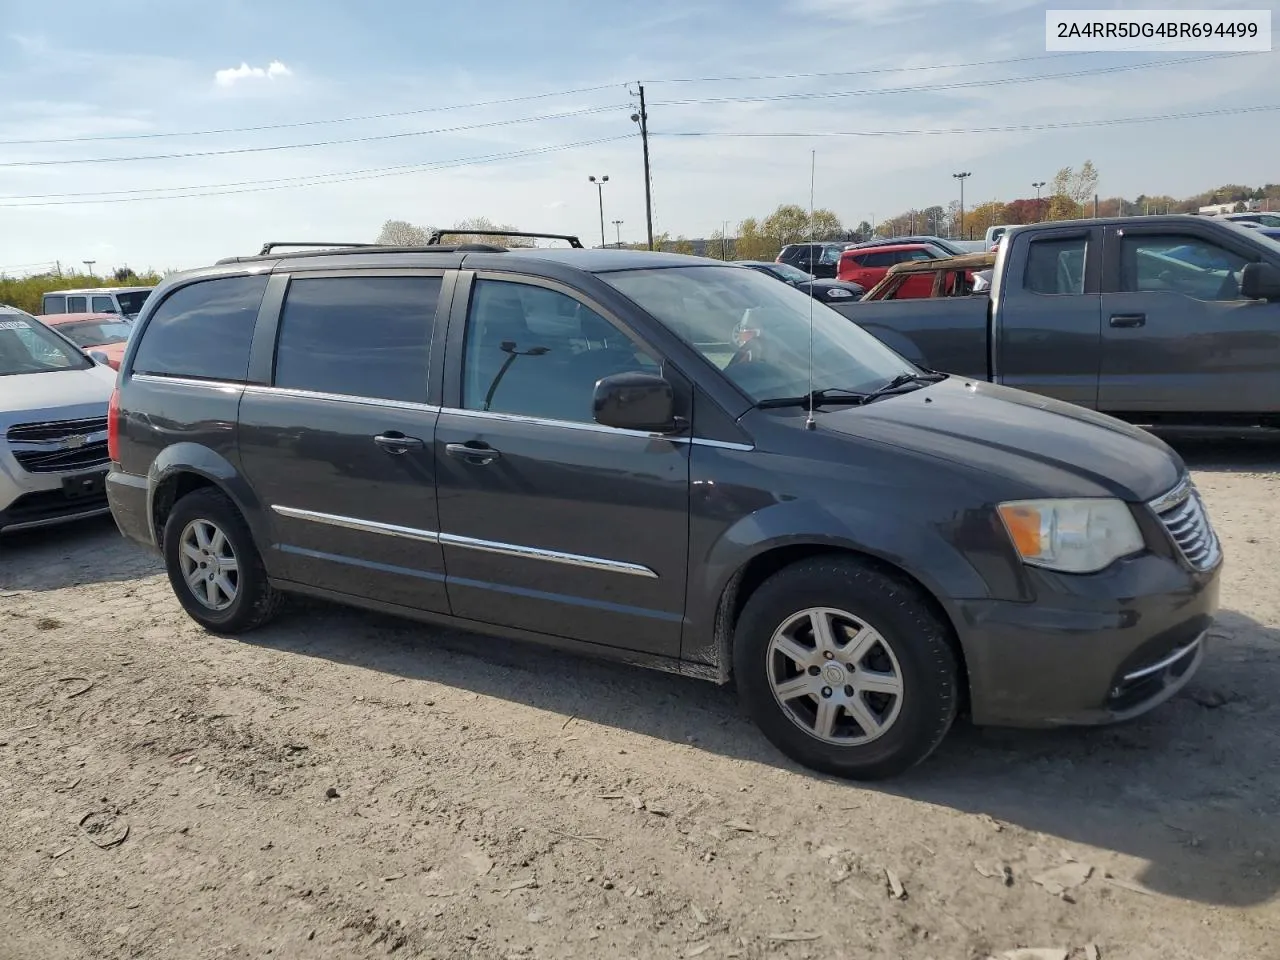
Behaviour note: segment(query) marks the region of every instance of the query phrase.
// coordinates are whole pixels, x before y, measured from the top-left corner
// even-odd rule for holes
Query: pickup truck
[[[863,301],[833,307],[903,355],[923,366],[1050,396],[1144,425],[1280,426],[1280,242],[1226,222],[1186,215],[1066,221],[1011,227],[999,243],[989,291],[967,292],[956,280],[956,261],[899,264]],[[888,288],[897,273],[936,272],[933,298],[896,299]]]

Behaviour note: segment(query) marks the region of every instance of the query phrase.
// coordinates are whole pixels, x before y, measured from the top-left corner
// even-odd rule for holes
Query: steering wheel
[[[741,364],[765,361],[769,355],[774,352],[769,337],[763,334],[758,334],[738,347],[726,365],[725,369]]]

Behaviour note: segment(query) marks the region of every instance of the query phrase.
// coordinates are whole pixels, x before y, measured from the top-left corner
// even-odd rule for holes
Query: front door
[[[273,278],[273,283],[288,282],[279,322],[272,386],[248,386],[240,403],[239,438],[242,466],[270,521],[272,549],[268,569],[285,580],[357,596],[435,612],[448,612],[435,502],[434,430],[439,409],[427,405],[428,363],[443,273],[363,274],[350,272]]]
[[[683,617],[688,545],[689,444],[596,424],[591,411],[596,380],[617,372],[661,369],[660,360],[624,332],[623,326],[565,286],[483,273],[472,284],[468,305],[460,285],[450,323],[445,403],[435,432],[441,537],[452,613],[466,619],[666,656],[678,656]]]
[[[1103,295],[1103,357],[1098,406],[1105,411],[1168,413],[1277,412],[1280,406],[1280,303],[1249,300],[1240,296],[1240,279],[1245,264],[1259,258],[1244,242],[1228,244],[1190,229],[1112,227],[1108,236],[1109,268]]]
[[[1003,290],[993,292],[998,298],[994,370],[999,383],[1091,408],[1097,406],[1101,341],[1101,299],[1099,291],[1100,235],[1089,228],[1065,227],[1036,233],[1015,256],[1007,250]]]

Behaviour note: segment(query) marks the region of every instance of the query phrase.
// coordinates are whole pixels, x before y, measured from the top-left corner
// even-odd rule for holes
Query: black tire
[[[924,760],[941,743],[956,715],[960,697],[957,659],[949,638],[950,632],[913,584],[857,560],[843,557],[821,557],[792,564],[772,576],[750,596],[739,618],[734,636],[734,674],[741,704],[769,740],[791,759],[818,771],[852,779],[871,780],[896,776]],[[819,703],[817,695],[787,702],[800,704],[799,712],[786,709],[774,694],[773,679],[781,655],[768,652],[775,632],[800,612],[813,608],[836,608],[875,628],[891,649],[903,689],[895,718],[875,740],[848,746],[818,738],[791,716]],[[849,727],[853,714],[837,710],[847,730],[861,730],[860,725]],[[888,655],[881,646],[872,654],[882,658]],[[886,696],[875,703],[894,702]]]
[[[190,617],[210,631],[223,634],[240,634],[264,625],[276,615],[283,601],[283,595],[272,587],[247,523],[233,502],[221,490],[202,488],[183,497],[175,504],[166,521],[163,533],[163,555],[172,590]],[[181,539],[189,524],[199,521],[211,523],[224,534],[237,562],[236,592],[233,601],[223,609],[214,609],[199,600],[187,582],[181,562]]]

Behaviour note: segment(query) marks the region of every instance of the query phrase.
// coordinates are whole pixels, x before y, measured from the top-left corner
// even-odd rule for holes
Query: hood
[[[7,423],[77,418],[104,415],[115,383],[115,371],[96,364],[89,369],[0,376],[0,419]]]
[[[1004,477],[1027,488],[1026,497],[1113,496],[1130,501],[1149,501],[1175,486],[1184,469],[1180,456],[1154,435],[1108,416],[1047,397],[954,376],[940,383],[860,407],[832,407],[818,419],[818,428],[912,450]]]

